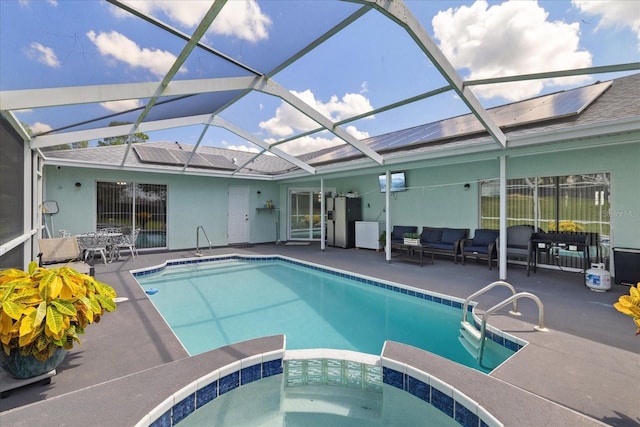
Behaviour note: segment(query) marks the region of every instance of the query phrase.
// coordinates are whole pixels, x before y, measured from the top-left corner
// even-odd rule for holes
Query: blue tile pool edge
[[[284,364],[293,361],[319,362],[330,360],[363,364],[363,369],[379,366],[382,370],[382,382],[412,395],[433,406],[464,427],[503,427],[503,424],[483,407],[463,393],[435,377],[410,365],[399,362],[390,358],[343,350],[309,349],[290,351],[278,350],[245,358],[219,368],[191,383],[174,393],[153,409],[137,423],[135,427],[170,427],[174,426],[202,406],[225,393],[252,382],[275,375],[284,375]],[[347,383],[349,379],[344,379],[342,383]]]
[[[425,300],[463,310],[464,299],[442,294],[370,277],[308,262],[301,261],[293,258],[279,255],[257,255],[229,254],[215,256],[168,260],[159,265],[130,271],[134,278],[163,271],[168,267],[205,263],[210,263],[233,260],[258,261],[281,261],[341,277],[350,279],[354,281]],[[526,346],[528,342],[498,329],[487,324],[486,329],[486,337],[497,344],[512,351],[517,352]],[[481,318],[475,314],[476,302],[472,301],[468,307],[468,312],[472,314],[474,326],[480,331]]]

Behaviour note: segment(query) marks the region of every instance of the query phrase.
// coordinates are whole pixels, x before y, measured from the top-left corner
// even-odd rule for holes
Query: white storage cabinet
[[[355,246],[358,248],[364,248],[378,250],[382,248],[382,246],[379,242],[379,238],[383,228],[383,224],[379,222],[367,221],[355,221]]]

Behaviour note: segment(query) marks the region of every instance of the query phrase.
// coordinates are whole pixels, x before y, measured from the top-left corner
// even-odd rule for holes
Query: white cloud
[[[326,117],[333,121],[337,121],[373,110],[368,99],[360,94],[348,93],[340,99],[334,95],[325,103],[315,98],[314,94],[309,89],[302,92],[291,92]],[[260,128],[268,132],[270,136],[287,138],[297,132],[305,132],[321,127],[318,123],[303,114],[286,102],[282,103],[276,110],[275,116],[268,120],[259,123]],[[278,147],[290,154],[295,155],[310,152],[337,145],[344,144],[344,141],[337,137],[326,138],[322,137],[305,136],[291,141]],[[350,125],[345,130],[357,139],[367,138],[369,133],[358,131],[355,126]],[[265,141],[271,144],[278,141],[274,138],[269,138]]]
[[[600,15],[601,18],[595,30],[608,27],[621,28],[629,27],[638,39],[638,50],[640,50],[640,6],[637,1],[616,1],[572,0],[572,4],[585,13],[592,15]]]
[[[254,42],[268,38],[268,28],[271,24],[269,17],[263,13],[255,0],[242,1],[238,0],[228,1],[214,21],[209,30],[217,34],[231,36]],[[147,14],[153,15],[159,12],[163,13],[173,22],[187,28],[194,28],[198,25],[210,6],[210,2],[199,0],[170,1],[162,0],[130,0],[125,2]],[[125,16],[119,8],[115,8],[114,13],[119,16]]]
[[[47,124],[39,122],[37,122],[29,126],[31,130],[32,135],[37,135],[42,133],[51,131],[52,127]]]
[[[58,4],[57,0],[48,0],[45,2],[52,6],[57,7],[58,5]],[[19,0],[19,4],[24,7],[24,6],[28,6],[30,2],[30,0]]]
[[[128,0],[123,2],[146,14],[153,15],[159,12],[163,13],[173,21],[190,28],[197,26],[200,21],[210,6],[210,2],[198,0],[167,1],[165,0]]]
[[[467,79],[477,79],[588,67],[592,65],[592,54],[579,48],[580,36],[578,23],[569,24],[557,21],[548,21],[548,13],[534,1],[511,1],[489,7],[486,1],[479,0],[469,7],[465,6],[440,12],[433,19],[434,36],[440,41],[440,47],[456,69],[468,69]],[[583,82],[589,79],[586,75],[559,79],[538,80],[526,82],[518,82],[474,87],[473,91],[480,97],[488,98],[500,96],[512,101],[534,96],[540,93],[545,86],[552,86]]]
[[[29,58],[53,68],[59,68],[61,64],[52,48],[48,47],[36,42],[32,42],[29,47],[26,53]]]
[[[231,1],[227,2],[220,14],[215,20],[212,26],[213,32],[218,34],[234,36],[249,41],[254,42],[268,38],[268,28],[271,24],[271,21],[267,15],[263,14],[259,6],[255,0],[247,1]]]
[[[100,103],[100,106],[112,112],[119,112],[131,110],[137,108],[141,107],[141,101],[137,99],[132,99],[128,100],[124,100],[105,102]]]
[[[145,48],[141,48],[134,42],[123,35],[115,31],[97,34],[93,31],[89,31],[87,36],[96,46],[101,54],[123,62],[134,68],[143,68],[148,70],[157,76],[164,76],[176,60],[176,56],[165,50]],[[186,72],[186,69],[181,68],[180,72]]]
[[[359,131],[355,126],[351,125],[348,125],[346,129],[347,133],[348,133],[357,139],[360,140],[364,139],[369,138],[369,133],[365,131]]]
[[[337,137],[329,138],[305,136],[277,146],[278,148],[287,153],[294,156],[316,151],[338,145],[345,145],[344,141]]]
[[[240,151],[254,153],[259,153],[261,150],[253,146],[241,145],[230,145],[226,142],[223,141],[222,143],[227,149]]]
[[[339,121],[343,119],[369,111],[373,109],[368,99],[360,94],[349,93],[344,95],[340,100],[336,95],[332,96],[328,102],[324,103],[320,100],[316,99],[314,94],[309,89],[302,92],[291,91],[293,94],[315,109],[321,114],[333,121]],[[297,131],[304,132],[320,127],[318,123],[303,114],[286,102],[283,102],[276,110],[275,116],[268,120],[259,123],[260,128],[266,130],[270,135],[284,137],[292,135]]]

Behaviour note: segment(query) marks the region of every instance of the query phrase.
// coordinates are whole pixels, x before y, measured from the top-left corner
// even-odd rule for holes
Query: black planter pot
[[[0,347],[0,367],[15,378],[20,379],[32,378],[46,373],[58,367],[62,362],[68,351],[60,347],[54,353],[50,358],[44,361],[39,361],[33,355],[26,356],[22,356],[19,350],[12,351],[11,355],[7,356]]]

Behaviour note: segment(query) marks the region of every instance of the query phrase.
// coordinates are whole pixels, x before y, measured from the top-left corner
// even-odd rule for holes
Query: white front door
[[[229,187],[228,200],[228,244],[249,243],[249,186],[236,186],[234,185]]]

